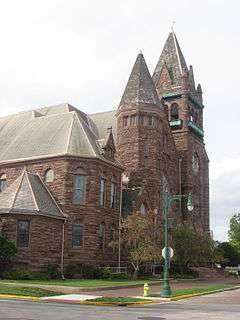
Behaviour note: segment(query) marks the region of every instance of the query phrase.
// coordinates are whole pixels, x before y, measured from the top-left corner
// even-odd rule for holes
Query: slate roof
[[[128,81],[123,95],[120,103],[119,107],[124,104],[134,103],[137,104],[141,103],[144,104],[148,104],[161,105],[152,79],[145,61],[144,57],[141,52],[137,57]]]
[[[176,85],[181,85],[181,76],[183,72],[184,68],[186,71],[188,70],[186,62],[179,45],[178,41],[174,32],[171,32],[169,35],[162,52],[154,72],[153,75],[153,80],[156,85],[158,81],[164,64],[166,64],[173,84]]]
[[[104,139],[106,135],[107,129],[112,126],[112,130],[115,141],[116,141],[116,126],[117,126],[116,122],[116,118],[115,113],[117,112],[113,110],[113,111],[102,112],[89,115],[91,119],[92,119],[96,126],[98,131],[99,139]]]
[[[12,213],[44,215],[57,218],[66,218],[48,189],[38,175],[32,174],[25,171],[9,186],[0,193],[0,213]]]
[[[98,143],[99,136],[98,129],[90,117],[76,108],[68,104],[64,104],[54,106],[41,108],[33,111],[22,112],[11,116],[0,118],[0,163],[10,162],[63,155],[98,158],[106,160],[102,155],[102,151],[101,147]],[[116,160],[114,164],[119,164]],[[105,135],[108,133],[106,129]]]

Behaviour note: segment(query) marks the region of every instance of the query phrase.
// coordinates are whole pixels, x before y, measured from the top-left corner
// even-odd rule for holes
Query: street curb
[[[39,301],[49,303],[49,302],[62,303],[77,304],[84,305],[103,306],[120,306],[137,305],[150,304],[156,302],[151,300],[150,300],[135,302],[128,302],[124,303],[118,302],[108,302],[110,303],[104,302],[85,301],[71,300],[64,300],[52,299],[48,301],[49,300],[41,300],[41,297],[27,296],[10,295],[6,294],[0,294],[0,298],[7,299],[22,300]]]
[[[40,299],[39,297],[31,296],[26,296],[16,295],[0,294],[0,300],[1,298],[12,299],[27,300],[31,300],[36,301]]]
[[[240,286],[234,286],[234,287],[222,289],[215,290],[211,291],[207,291],[200,293],[191,294],[179,296],[170,298],[170,301],[176,301],[184,299],[187,299],[193,297],[205,295],[217,293],[226,291],[230,291],[240,289]]]
[[[80,301],[82,302],[75,300],[55,300],[54,299],[47,301],[48,300],[43,301],[48,303],[51,302],[61,303],[78,304],[83,305],[102,306],[125,306],[140,305],[151,304],[157,302],[155,301],[150,300],[135,302],[114,302],[103,302],[85,301]]]

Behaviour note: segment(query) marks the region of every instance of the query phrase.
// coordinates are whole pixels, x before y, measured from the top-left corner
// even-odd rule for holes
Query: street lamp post
[[[187,195],[171,195],[170,193],[166,192],[164,196],[164,205],[163,209],[164,219],[164,243],[165,251],[164,264],[164,268],[163,279],[164,277],[163,289],[161,293],[161,296],[167,298],[171,296],[171,291],[169,275],[170,255],[168,241],[168,228],[169,230],[168,221],[168,215],[173,201],[176,200],[180,201],[183,198],[187,198],[187,207],[189,211],[192,211],[194,207],[193,206],[192,198],[191,194]]]

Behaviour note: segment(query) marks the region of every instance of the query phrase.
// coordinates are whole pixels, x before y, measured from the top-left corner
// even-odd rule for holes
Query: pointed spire
[[[181,81],[181,77],[184,69],[188,70],[185,60],[179,45],[178,41],[174,32],[173,29],[172,29],[165,44],[162,52],[160,57],[153,75],[153,80],[155,84],[156,85],[157,85],[164,64],[166,64],[166,65],[168,69],[174,85],[180,85]]]
[[[129,78],[128,82],[121,100],[120,105],[133,103],[138,104],[143,104],[160,105],[159,99],[154,85],[150,74],[143,55],[142,53],[139,53],[136,60]]]
[[[190,65],[189,70],[189,82],[192,90],[195,91],[195,83],[193,69],[192,65]]]

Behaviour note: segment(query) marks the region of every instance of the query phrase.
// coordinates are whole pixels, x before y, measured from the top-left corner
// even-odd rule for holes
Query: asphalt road
[[[78,319],[83,320],[103,320],[107,319],[116,320],[123,320],[127,319],[132,320],[191,320],[201,319],[208,320],[236,320],[240,319],[240,290],[235,290],[211,295],[194,298],[178,302],[150,305],[138,307],[98,307],[70,304],[22,301],[18,300],[0,300],[0,319],[5,320],[74,320]]]

